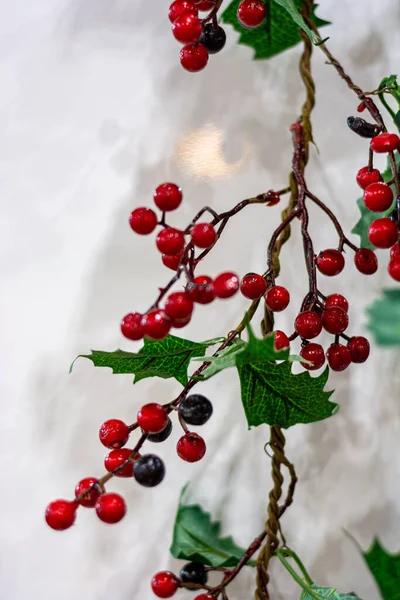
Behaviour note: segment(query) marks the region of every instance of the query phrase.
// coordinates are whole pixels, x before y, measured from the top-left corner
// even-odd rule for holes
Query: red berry
[[[373,183],[382,182],[382,177],[378,169],[371,169],[367,166],[360,169],[357,174],[356,179],[357,183],[362,189],[366,189],[367,187]]]
[[[170,20],[172,24],[180,17],[186,14],[191,14],[197,17],[198,15],[198,10],[194,4],[188,0],[175,0],[170,6],[168,15]]]
[[[270,207],[274,206],[279,203],[280,199],[280,195],[274,191],[273,190],[269,190],[266,194],[266,196],[267,206]]]
[[[189,324],[189,323],[191,320],[191,316],[188,317],[184,319],[176,319],[172,320],[172,327],[175,328],[182,328]]]
[[[323,274],[327,276],[334,276],[339,274],[343,269],[345,265],[345,261],[343,255],[340,251],[333,249],[326,249],[320,253],[316,260],[316,265],[319,271]]]
[[[214,291],[215,295],[219,298],[224,299],[229,298],[236,294],[239,289],[239,280],[236,274],[232,272],[224,272],[215,278],[213,283]]]
[[[303,367],[309,370],[315,370],[321,368],[325,361],[325,354],[323,348],[320,344],[313,343],[309,343],[302,347],[300,352],[300,356],[304,359],[308,361],[313,364],[309,364],[301,362]]]
[[[183,292],[174,292],[169,295],[165,303],[164,310],[166,315],[173,320],[178,320],[185,319],[191,316],[193,309],[194,305],[192,300],[187,293]]]
[[[164,430],[168,423],[168,412],[163,406],[157,403],[148,403],[139,410],[137,414],[137,422],[143,431],[150,434],[155,434]]]
[[[325,330],[329,333],[337,335],[343,333],[347,329],[349,322],[348,314],[342,309],[338,307],[334,307],[326,309],[322,316],[322,323]]]
[[[168,571],[160,572],[154,575],[151,581],[151,587],[153,592],[157,597],[162,598],[168,598],[173,596],[177,590],[179,586],[179,581],[175,575]]]
[[[398,242],[391,248],[390,253],[390,258],[392,259],[400,255],[400,243]]]
[[[196,44],[199,40],[201,36],[202,32],[202,25],[200,19],[196,16],[192,14],[185,14],[175,20],[172,27],[172,32],[176,40],[184,44]]]
[[[365,248],[359,248],[355,253],[354,258],[354,262],[357,269],[362,273],[366,275],[370,275],[376,272],[378,268],[378,262],[377,258],[375,254],[372,250]]]
[[[164,265],[174,271],[176,271],[179,265],[183,255],[183,250],[175,255],[167,255],[163,254],[162,257],[162,261]]]
[[[144,329],[142,321],[143,321],[143,315],[139,313],[129,313],[122,319],[120,327],[123,335],[127,338],[131,340],[141,340],[144,336]]]
[[[207,249],[211,247],[215,242],[217,238],[216,232],[212,224],[208,223],[196,223],[192,228],[190,232],[191,234],[191,240],[195,246],[203,249]]]
[[[299,336],[303,338],[310,339],[317,337],[321,333],[322,327],[322,322],[321,318],[317,312],[311,311],[307,311],[298,314],[295,320],[295,329]]]
[[[288,305],[290,301],[290,293],[285,287],[281,286],[274,286],[268,290],[265,296],[265,300],[268,307],[271,311],[278,312],[283,311]]]
[[[79,499],[79,504],[84,507],[93,508],[95,504],[97,499],[101,493],[101,492],[98,486],[96,486],[80,500]],[[97,484],[98,480],[93,477],[87,477],[78,482],[75,488],[75,496],[77,497],[88,490],[92,485]]]
[[[362,112],[364,111],[366,107],[364,103],[362,102],[358,105],[357,110],[357,111],[361,113]]]
[[[283,331],[277,330],[276,331],[271,333],[274,335],[274,342],[275,348],[277,351],[289,348],[290,346],[290,341],[288,337]]]
[[[132,449],[124,448],[112,450],[105,458],[104,463],[105,467],[108,472],[112,472],[119,467],[128,459],[132,452]],[[129,462],[114,475],[121,477],[128,478],[133,476],[133,462]],[[140,458],[140,454],[138,452],[134,459]]]
[[[377,219],[370,224],[368,230],[368,238],[371,244],[378,248],[389,248],[395,244],[399,235],[397,224],[387,217]]]
[[[204,439],[196,433],[188,432],[178,440],[177,447],[177,452],[179,457],[185,461],[190,463],[198,461],[202,459],[206,452],[206,445]]]
[[[170,330],[171,326],[171,322],[169,318],[165,315],[164,311],[157,309],[146,314],[143,318],[143,324],[144,328],[145,336],[157,340],[162,339],[167,336]]]
[[[207,50],[203,44],[194,44],[192,45],[187,45],[182,48],[180,52],[180,61],[183,68],[190,72],[198,72],[205,68],[208,62],[209,55]]]
[[[122,520],[126,513],[126,505],[124,500],[118,493],[105,493],[99,497],[96,503],[95,508],[97,516],[104,522],[110,524],[114,524]]]
[[[349,349],[345,346],[341,344],[336,343],[331,345],[327,351],[326,355],[328,363],[331,369],[335,371],[341,371],[345,369],[350,365],[351,361],[351,353]]]
[[[157,235],[156,240],[156,245],[158,249],[162,254],[171,255],[175,255],[182,251],[185,244],[185,240],[183,232],[171,227],[166,227],[160,231]]]
[[[390,187],[385,183],[381,182],[377,182],[371,184],[365,189],[363,198],[365,206],[370,210],[374,212],[382,212],[388,210],[392,204],[393,200],[393,193]]]
[[[178,208],[181,203],[182,199],[182,190],[176,184],[172,183],[163,183],[157,187],[154,193],[153,198],[156,205],[161,211],[165,212],[172,211]]]
[[[370,353],[370,345],[367,339],[361,336],[356,336],[351,338],[347,345],[350,351],[351,355],[351,359],[353,363],[361,363],[365,362],[368,358]]]
[[[383,132],[371,139],[370,145],[372,150],[377,153],[384,153],[394,151],[399,147],[400,142],[400,138],[395,134],[387,132]]]
[[[131,227],[134,232],[140,235],[145,235],[149,234],[153,232],[157,225],[158,220],[156,215],[152,209],[145,207],[141,207],[132,211],[129,218],[129,223]]]
[[[215,5],[215,1],[213,0],[199,0],[201,1],[196,1],[196,6],[197,6],[199,10],[204,12],[209,11],[213,9]]]
[[[388,267],[388,272],[391,277],[396,281],[400,281],[400,255],[396,256],[390,260]]]
[[[51,502],[47,507],[45,513],[45,518],[47,523],[52,529],[60,531],[67,529],[73,525],[76,517],[76,510],[79,505],[75,502],[70,502],[62,499]]]
[[[259,27],[265,19],[266,13],[266,7],[264,3],[260,0],[243,0],[239,5],[237,12],[237,16],[239,21],[242,26],[250,29]]]
[[[188,284],[186,288],[186,292],[193,301],[202,304],[207,304],[213,301],[215,297],[214,287],[212,279],[208,276],[202,275],[194,278],[193,281]]]
[[[214,600],[215,598],[215,596],[211,596],[210,594],[200,594],[193,599],[196,600]]]
[[[254,273],[249,273],[243,277],[240,286],[240,290],[243,295],[247,298],[252,299],[258,299],[266,292],[267,286],[265,279],[261,275]]]
[[[325,300],[325,307],[327,308],[338,307],[342,309],[346,312],[348,312],[349,305],[347,299],[343,296],[340,294],[330,294]]]
[[[112,419],[107,421],[102,424],[99,433],[99,437],[102,444],[108,448],[114,448],[118,449],[125,445],[129,438],[130,433],[128,427],[125,423],[120,420],[116,419]]]

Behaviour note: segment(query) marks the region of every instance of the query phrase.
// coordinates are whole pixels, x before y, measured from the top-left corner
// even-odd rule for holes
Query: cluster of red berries
[[[388,272],[393,279],[400,282],[400,251],[399,240],[400,236],[399,221],[400,199],[398,197],[396,208],[386,217],[378,218],[371,223],[368,230],[368,238],[372,245],[380,249],[390,249],[390,259],[388,267]],[[391,187],[383,181],[381,174],[378,169],[367,166],[358,171],[356,179],[359,186],[364,190],[363,199],[365,206],[372,212],[381,213],[387,211],[392,207],[394,198]],[[372,138],[370,143],[372,151],[376,153],[387,153],[400,149],[400,138],[396,134],[385,132]],[[371,254],[363,250],[368,262],[371,258]],[[372,259],[371,268],[373,263]]]
[[[181,569],[179,578],[174,574],[168,571],[165,571],[155,574],[151,581],[151,588],[155,595],[160,598],[171,598],[179,588],[184,586],[184,584],[195,584],[205,586],[208,580],[208,574],[206,568],[203,564],[196,562],[192,562],[187,564]],[[212,600],[216,597],[207,593],[202,593],[194,598],[194,600]]]

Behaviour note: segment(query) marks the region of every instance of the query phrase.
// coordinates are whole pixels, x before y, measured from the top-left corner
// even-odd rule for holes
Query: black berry
[[[212,415],[213,410],[211,402],[205,397],[199,394],[193,394],[183,400],[179,408],[180,415],[185,422],[191,425],[204,425]]]
[[[151,442],[158,443],[165,441],[170,435],[172,431],[172,423],[170,418],[168,418],[168,422],[166,426],[161,432],[154,434],[152,434],[148,435],[147,440]]]
[[[207,50],[209,54],[215,54],[219,52],[224,48],[226,41],[226,34],[223,28],[219,26],[215,26],[212,24],[206,24],[203,29],[203,32],[200,39],[200,43],[204,45]]]
[[[165,473],[165,467],[163,461],[157,456],[153,454],[146,454],[134,463],[133,472],[134,477],[138,483],[146,487],[153,487],[158,485],[163,480]]]
[[[204,585],[207,583],[208,578],[207,573],[203,564],[195,562],[192,562],[185,565],[180,572],[180,578],[182,582],[186,583],[190,583]]]

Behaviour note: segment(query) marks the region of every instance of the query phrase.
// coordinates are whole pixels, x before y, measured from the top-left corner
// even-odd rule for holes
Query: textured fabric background
[[[0,154],[1,334],[0,377],[2,409],[0,444],[2,470],[0,576],[2,597],[12,600],[109,600],[152,599],[148,580],[157,569],[180,567],[167,554],[177,500],[183,483],[192,480],[190,496],[222,519],[224,530],[244,546],[261,531],[266,511],[270,463],[262,448],[269,433],[265,426],[248,432],[240,402],[237,378],[233,370],[200,387],[214,403],[215,415],[203,430],[209,448],[206,458],[197,465],[184,464],[174,455],[178,429],[158,450],[167,463],[168,476],[160,488],[146,491],[127,479],[109,486],[123,492],[130,510],[123,523],[113,527],[101,524],[90,510],[80,510],[76,526],[62,535],[47,529],[42,518],[45,505],[55,497],[71,497],[75,483],[85,475],[101,475],[104,451],[97,438],[98,426],[112,416],[131,422],[142,402],[171,400],[180,388],[174,381],[146,380],[133,388],[131,376],[112,376],[108,370],[95,370],[89,361],[79,360],[70,376],[69,364],[77,354],[93,349],[135,348],[119,334],[118,319],[132,309],[144,310],[171,273],[162,266],[153,239],[134,237],[126,222],[133,207],[151,202],[153,187],[165,179],[179,182],[186,198],[174,223],[183,225],[206,203],[221,211],[247,196],[286,185],[291,157],[290,124],[297,116],[304,94],[296,74],[299,46],[270,62],[253,62],[250,48],[236,46],[237,35],[229,28],[227,48],[200,75],[187,74],[178,65],[179,48],[170,34],[166,2],[138,0],[2,0],[0,32]],[[374,348],[370,361],[331,378],[342,411],[329,421],[288,430],[288,455],[294,459],[300,480],[295,503],[283,521],[288,542],[302,557],[317,582],[356,592],[365,600],[378,600],[378,593],[355,547],[344,534],[344,527],[366,548],[378,531],[389,549],[400,551],[400,426],[398,354]],[[367,143],[348,131],[344,119],[356,111],[357,101],[315,49],[314,72],[318,87],[314,125],[319,154],[313,149],[307,176],[311,189],[329,203],[349,231],[357,219],[355,173],[367,161]],[[325,0],[318,12],[335,23],[326,31],[331,49],[366,90],[376,88],[382,76],[398,72],[400,55],[400,7],[397,0]],[[263,270],[266,244],[279,219],[280,208],[251,207],[230,223],[223,238],[204,266],[204,272]],[[364,308],[388,281],[383,264],[378,276],[364,278],[354,270],[350,256],[343,276],[334,281],[321,279],[321,290],[344,292],[350,301],[351,333],[364,332]],[[185,334],[196,341],[224,334],[236,324],[247,304],[242,298],[199,308]],[[282,252],[282,280],[294,297],[289,309],[277,319],[278,327],[290,329],[306,284],[298,231]],[[276,563],[272,575],[272,599],[297,600],[301,592]],[[336,243],[335,233],[323,215],[312,209],[312,232],[317,250]],[[254,573],[248,570],[230,587],[230,600],[251,599]],[[189,600],[193,594],[181,592],[177,597]]]

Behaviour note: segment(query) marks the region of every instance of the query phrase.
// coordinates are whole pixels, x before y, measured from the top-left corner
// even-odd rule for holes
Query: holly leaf
[[[157,376],[164,379],[175,378],[181,385],[186,385],[188,381],[188,368],[190,360],[194,357],[204,356],[208,346],[214,344],[214,340],[199,343],[171,335],[167,335],[163,340],[155,341],[144,338],[144,345],[139,352],[134,353],[118,350],[111,352],[92,350],[90,355],[81,355],[77,358],[81,357],[90,359],[96,367],[110,367],[114,374],[124,374],[131,373],[135,375],[134,383],[146,378]],[[71,364],[71,371],[74,363]]]
[[[319,597],[322,598],[326,598],[330,600],[362,600],[354,592],[346,593],[339,593],[336,589],[332,588],[323,587],[313,584],[310,587],[315,595],[311,595],[311,594],[304,590],[301,595],[300,600],[314,600]]]
[[[205,380],[210,378],[225,369],[237,366],[236,365],[236,358],[237,354],[242,352],[247,344],[242,340],[238,338],[233,340],[231,345],[223,349],[215,356],[206,357],[209,364],[198,378],[198,380]],[[198,357],[193,360],[200,360]]]
[[[367,313],[369,320],[367,325],[369,330],[373,333],[377,344],[385,346],[394,345],[400,345],[400,290],[397,289],[383,290],[383,295],[372,303],[367,309]]]
[[[374,541],[371,547],[363,556],[372,574],[375,579],[382,596],[383,600],[400,600],[400,553],[395,555],[387,553],[377,540]]]
[[[222,14],[222,20],[224,23],[231,24],[236,31],[240,33],[239,43],[252,47],[255,50],[254,59],[268,59],[278,54],[299,43],[301,39],[299,32],[299,24],[294,21],[294,13],[296,13],[296,19],[302,19],[298,12],[302,5],[302,0],[277,0],[269,2],[269,8],[267,18],[263,25],[255,29],[247,29],[241,26],[237,17],[237,10],[241,0],[233,0]],[[321,27],[331,24],[315,16],[315,10],[318,5],[314,5],[312,15],[312,19],[317,27]]]

